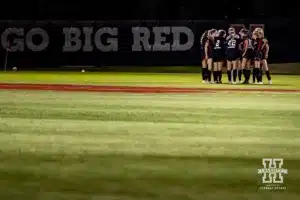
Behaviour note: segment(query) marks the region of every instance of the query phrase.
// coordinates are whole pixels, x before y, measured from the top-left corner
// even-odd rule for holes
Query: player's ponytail
[[[205,40],[208,36],[208,31],[205,31],[202,35],[200,41],[202,45],[204,44]]]

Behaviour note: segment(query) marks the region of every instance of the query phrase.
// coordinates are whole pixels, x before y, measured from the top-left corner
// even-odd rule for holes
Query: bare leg
[[[218,66],[218,62],[214,62],[213,65],[213,80],[215,84],[217,81],[217,76]]]
[[[207,81],[210,82],[211,82],[211,76],[213,68],[213,63],[211,58],[210,57],[207,61],[208,70],[207,77]]]
[[[270,85],[271,83],[272,85],[272,80],[270,74],[267,61],[265,58],[263,61],[262,59],[262,66],[264,70],[266,75]]]
[[[218,62],[218,66],[217,73],[218,71],[217,75],[218,79],[217,77],[218,83],[222,83],[222,69],[224,64],[222,60],[221,62]]]
[[[203,82],[207,81],[207,60],[205,59],[203,60],[202,61],[202,78]]]

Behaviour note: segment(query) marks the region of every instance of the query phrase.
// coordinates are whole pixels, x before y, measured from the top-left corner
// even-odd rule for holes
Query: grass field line
[[[99,92],[118,92],[141,93],[188,93],[211,92],[253,92],[272,92],[289,93],[287,92],[295,93],[299,93],[300,89],[286,89],[264,88],[203,88],[195,88],[173,87],[157,87],[151,86],[153,87],[135,86],[123,86],[101,85],[103,86],[97,85],[87,85],[55,84],[30,84],[4,83],[0,83],[0,89],[4,89],[9,90],[9,89],[16,90],[41,90],[64,91],[76,91]]]

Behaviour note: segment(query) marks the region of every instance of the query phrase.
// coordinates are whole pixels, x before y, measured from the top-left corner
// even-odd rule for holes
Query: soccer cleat
[[[249,84],[249,82],[245,81],[241,84]]]
[[[230,82],[229,80],[228,84],[232,84],[231,80]]]
[[[206,83],[205,79],[204,81],[203,79],[202,83]]]
[[[263,84],[263,82],[258,82],[258,84]]]
[[[272,80],[269,80],[269,84],[271,85],[272,84]]]
[[[236,84],[236,82],[232,82],[232,84]]]

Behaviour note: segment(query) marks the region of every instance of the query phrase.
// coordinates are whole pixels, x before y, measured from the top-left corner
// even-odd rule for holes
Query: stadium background
[[[285,73],[291,65],[300,72],[298,52],[299,37],[297,1],[268,1],[264,0],[244,1],[168,1],[164,0],[124,1],[59,1],[4,1],[0,15],[0,31],[12,26],[29,28],[39,26],[47,30],[51,38],[50,47],[44,52],[9,53],[9,67],[7,71],[0,70],[0,199],[19,200],[199,200],[267,200],[298,200],[300,195],[299,183],[300,179],[300,80],[298,75],[275,74],[276,65]],[[204,84],[201,79],[199,43],[196,39],[194,49],[186,52],[131,52],[130,26],[187,26],[194,30],[197,39],[206,28],[227,28],[230,23],[265,24],[266,34],[271,44],[270,63],[277,63],[270,65],[273,84],[228,85],[224,74],[224,84]],[[65,26],[80,26],[98,27],[118,24],[120,31],[120,51],[111,53],[61,53],[63,35],[61,29]],[[288,174],[284,174],[284,191],[264,191],[262,177],[256,172],[262,168],[262,158],[284,158],[283,168],[288,170]],[[81,73],[80,68],[75,71],[62,72],[61,65],[98,65],[104,71]],[[42,71],[36,70],[24,71],[32,68],[53,69]],[[0,58],[4,61],[5,51],[1,48]],[[18,66],[18,71],[12,71],[11,66]],[[104,72],[112,65],[112,72]],[[195,73],[186,73],[193,67]],[[179,68],[181,73],[159,73],[164,72],[178,72]],[[138,69],[144,73],[136,73]]]
[[[248,2],[227,0],[215,2],[207,1],[135,1],[118,2],[114,1],[98,2],[87,1],[83,2],[72,2],[66,1],[57,3],[52,1],[42,1],[27,1],[16,6],[10,5],[15,12],[3,11],[0,24],[2,33],[7,27],[23,27],[27,30],[34,27],[44,28],[50,36],[51,41],[46,51],[40,52],[34,52],[28,51],[20,53],[13,53],[14,64],[23,69],[28,69],[38,67],[58,67],[64,65],[93,65],[97,66],[130,65],[146,65],[150,66],[157,65],[200,65],[200,48],[199,39],[203,31],[212,28],[227,28],[231,24],[243,24],[247,27],[251,24],[264,24],[266,35],[269,41],[271,48],[269,63],[288,63],[300,61],[297,48],[300,43],[298,22],[299,18],[295,3],[287,1],[273,1],[259,0]],[[131,27],[144,26],[148,27],[161,26],[186,26],[192,29],[196,38],[192,50],[181,52],[131,52],[132,36]],[[90,26],[97,28],[110,25],[117,26],[119,30],[119,52],[100,52],[84,53],[80,52],[72,53],[62,53],[63,39],[62,28],[73,26],[77,27]],[[2,48],[1,59],[4,59],[5,52]]]

